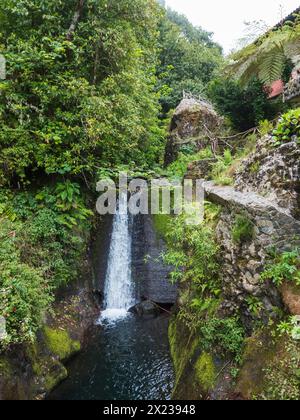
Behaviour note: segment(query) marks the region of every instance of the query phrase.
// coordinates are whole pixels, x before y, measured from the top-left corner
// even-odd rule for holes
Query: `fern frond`
[[[283,73],[286,61],[286,57],[282,48],[275,48],[270,51],[264,56],[259,65],[258,77],[263,83],[268,85],[277,80],[280,79]]]

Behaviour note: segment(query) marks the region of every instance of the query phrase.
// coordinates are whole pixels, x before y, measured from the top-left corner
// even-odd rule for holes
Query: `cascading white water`
[[[109,254],[108,265],[105,282],[104,306],[105,310],[101,313],[100,321],[114,321],[126,317],[130,308],[135,304],[135,300],[133,294],[131,266],[131,238],[129,226],[129,216],[127,208],[127,193],[121,193],[119,199],[118,208],[114,218],[112,235]]]

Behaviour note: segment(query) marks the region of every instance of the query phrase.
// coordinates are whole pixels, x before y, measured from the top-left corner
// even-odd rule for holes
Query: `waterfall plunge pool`
[[[168,315],[163,315],[141,318],[131,315],[112,324],[96,326],[90,330],[87,344],[84,350],[67,365],[69,376],[50,396],[49,400],[170,400],[174,382],[174,375],[169,350],[168,335],[167,331],[169,319]]]

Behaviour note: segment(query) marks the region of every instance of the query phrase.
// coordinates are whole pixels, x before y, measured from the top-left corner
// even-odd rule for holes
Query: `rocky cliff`
[[[175,316],[170,328],[170,340],[177,378],[174,396],[180,398],[219,399],[229,399],[278,398],[281,392],[283,399],[300,395],[300,387],[296,376],[300,365],[300,343],[287,334],[287,327],[283,320],[287,320],[290,315],[300,315],[300,287],[284,278],[277,284],[269,279],[262,278],[262,274],[268,265],[272,263],[274,257],[298,249],[300,245],[300,203],[299,199],[300,185],[300,146],[297,138],[292,138],[290,142],[280,144],[270,135],[257,139],[255,150],[244,158],[235,174],[232,186],[215,185],[210,179],[210,171],[214,164],[214,160],[194,162],[189,168],[188,178],[201,176],[207,180],[204,185],[207,201],[218,207],[218,214],[214,229],[216,242],[219,247],[221,302],[216,315],[225,321],[229,317],[237,317],[241,320],[247,338],[244,344],[244,351],[235,375],[228,371],[228,366],[232,366],[231,355],[222,360],[212,352],[207,352],[196,330],[187,331],[182,325],[182,312],[192,301],[186,300],[186,287],[182,286],[182,298],[179,303],[179,315]],[[192,111],[190,120],[186,111],[184,119],[199,126],[192,128],[186,124],[189,133],[199,133],[203,127],[201,120],[195,119]],[[198,315],[199,319],[212,316],[204,312]],[[184,129],[182,139],[186,138]],[[290,374],[288,382],[284,379]],[[276,364],[276,360],[282,361]]]

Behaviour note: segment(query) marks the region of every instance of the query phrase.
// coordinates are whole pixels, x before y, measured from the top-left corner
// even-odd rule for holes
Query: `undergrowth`
[[[35,333],[42,324],[45,312],[50,306],[53,301],[55,290],[71,281],[77,277],[86,243],[86,233],[89,229],[89,218],[93,213],[85,207],[79,185],[74,183],[59,183],[52,187],[46,187],[39,191],[17,192],[2,190],[0,197],[0,312],[6,321],[7,336],[2,345],[34,340]]]

